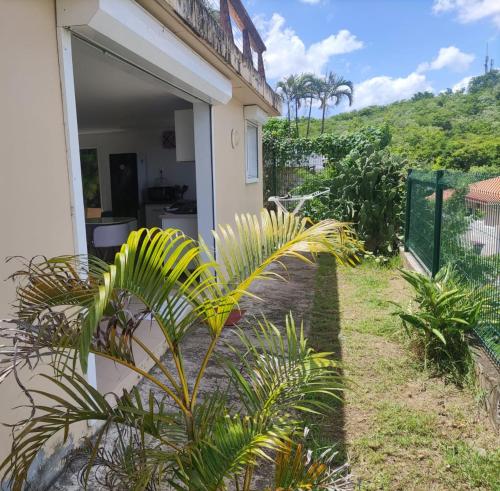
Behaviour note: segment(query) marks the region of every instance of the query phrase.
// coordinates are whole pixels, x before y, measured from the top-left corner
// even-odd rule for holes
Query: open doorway
[[[113,249],[119,247],[126,239],[131,230],[142,227],[178,228],[195,239],[204,230],[213,229],[213,184],[211,178],[211,137],[210,106],[117,56],[86,40],[72,35],[72,59],[85,216],[80,218],[85,221],[88,250],[110,261],[113,257]],[[102,392],[117,391],[136,382],[129,371],[101,358],[96,360],[96,385]],[[152,322],[146,322],[137,330],[137,335],[154,352],[160,353],[166,349],[161,332]],[[143,351],[135,354],[137,365],[148,359]]]
[[[197,237],[197,200],[193,102],[179,96],[179,91],[138,68],[83,40],[73,37],[72,46],[78,126],[87,227],[95,229],[87,233],[87,240],[98,249],[100,245],[94,242],[96,224],[103,226],[117,224],[128,218],[133,226],[160,227],[176,226]],[[97,174],[92,175],[91,159],[93,155],[97,160]]]

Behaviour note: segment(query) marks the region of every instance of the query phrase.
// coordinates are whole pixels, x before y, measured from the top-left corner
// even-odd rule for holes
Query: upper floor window
[[[259,153],[258,126],[254,123],[247,120],[246,123],[245,142],[246,148],[246,183],[251,183],[259,181]]]

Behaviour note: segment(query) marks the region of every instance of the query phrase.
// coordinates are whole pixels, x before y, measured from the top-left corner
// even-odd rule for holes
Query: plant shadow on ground
[[[333,405],[326,417],[310,417],[306,423],[312,427],[318,445],[338,445],[338,463],[349,460],[357,488],[361,490],[499,490],[500,451],[496,434],[479,405],[477,396],[470,387],[461,389],[421,370],[409,354],[398,318],[392,315],[394,308],[390,301],[404,303],[410,300],[410,292],[393,263],[384,267],[368,261],[354,268],[339,266],[328,257],[320,257],[309,336],[312,346],[319,351],[331,351],[340,362],[348,387],[342,400]]]
[[[339,375],[345,379],[342,363],[342,345],[340,341],[340,304],[338,292],[337,277],[336,271],[337,267],[336,262],[322,256],[319,260],[320,264],[316,276],[315,293],[311,318],[311,325],[309,333],[309,340],[311,347],[320,352],[332,352],[332,358],[339,362]],[[311,430],[313,438],[317,446],[328,446],[334,443],[337,447],[337,462],[340,466],[346,459],[344,440],[344,420],[343,416],[344,397],[342,393],[339,398],[333,400],[329,398],[327,403],[331,406],[331,411],[336,417],[311,415],[308,419],[307,423]]]

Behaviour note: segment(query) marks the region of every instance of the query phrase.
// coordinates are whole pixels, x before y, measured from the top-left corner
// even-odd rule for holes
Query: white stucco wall
[[[215,210],[216,222],[220,224],[234,223],[234,214],[246,212],[256,214],[260,213],[263,205],[262,158],[262,131],[259,127],[259,181],[252,183],[246,184],[245,137],[244,105],[234,98],[226,106],[213,106],[213,153],[215,172]],[[235,130],[240,134],[239,143],[234,149],[231,140],[231,130]]]
[[[55,0],[0,0],[0,131],[1,148],[0,171],[0,318],[4,318],[10,314],[15,291],[12,282],[3,281],[16,269],[16,262],[4,263],[7,256],[19,255],[29,258],[39,254],[50,256],[72,253],[74,249],[71,218],[69,186],[55,23]],[[14,380],[10,379],[0,385],[0,419],[2,423],[13,423],[21,418],[23,410],[11,410],[16,406],[27,402],[20,392]],[[0,459],[4,458],[10,447],[10,429],[0,425]],[[30,387],[36,384],[36,379],[28,382]]]

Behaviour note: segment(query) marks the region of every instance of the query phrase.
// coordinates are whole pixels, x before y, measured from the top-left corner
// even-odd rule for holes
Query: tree
[[[293,74],[278,82],[277,87],[278,92],[287,105],[287,114],[288,120],[291,124],[292,105],[294,114],[296,135],[299,136],[299,111],[303,100],[314,96],[312,84],[313,76],[310,74]]]
[[[307,124],[306,137],[309,137],[310,133],[311,114],[312,112],[313,100],[317,100],[321,91],[322,84],[322,80],[318,77],[313,74],[306,74],[305,90],[305,96],[309,101],[309,108]]]
[[[308,98],[310,94],[309,85],[311,80],[309,74],[301,74],[295,77],[294,92],[294,96],[293,98],[295,106],[295,117],[296,135],[299,136],[299,121],[298,112],[301,106],[303,99]]]
[[[0,382],[21,368],[32,368],[42,357],[51,356],[54,376],[44,375],[54,389],[28,391],[34,412],[15,432],[11,453],[0,466],[14,491],[23,489],[31,463],[47,441],[60,432],[67,438],[70,426],[81,421],[102,421],[96,437],[89,445],[84,475],[86,480],[95,463],[105,475],[111,489],[151,490],[166,485],[178,490],[216,491],[226,489],[229,481],[243,491],[250,490],[252,472],[261,459],[276,462],[277,483],[287,461],[301,462],[311,470],[296,476],[307,478],[307,489],[330,489],[335,477],[331,467],[320,457],[314,464],[297,438],[301,428],[299,411],[318,411],[325,405],[317,400],[319,394],[335,396],[340,384],[335,366],[326,353],[315,353],[289,317],[284,334],[264,320],[239,336],[240,345],[233,347],[237,363],[226,360],[226,377],[234,392],[229,402],[227,388],[199,397],[205,371],[218,347],[227,318],[255,280],[281,278],[267,267],[291,256],[307,261],[321,251],[350,262],[359,246],[347,225],[329,219],[315,224],[291,214],[263,211],[260,217],[248,215],[236,217],[237,229],[221,225],[214,235],[220,263],[216,263],[208,247],[175,230],[144,229],[132,232],[111,265],[96,258],[68,257],[27,260],[14,278],[19,280],[17,321],[1,324],[0,335],[8,341],[1,349]],[[147,379],[154,388],[145,402],[138,391],[102,395],[76,371],[77,359],[85,373],[90,353],[107,359]],[[206,327],[207,347],[201,347],[198,371],[188,381],[182,349],[183,342],[195,325]],[[135,333],[145,316],[152,316],[168,347],[166,358],[159,359]],[[134,350],[142,349],[158,369],[148,374],[135,364]],[[103,442],[111,428],[118,432],[111,455]],[[142,306],[135,314],[129,306],[131,299],[140,299]]]
[[[277,83],[277,90],[283,101],[286,102],[287,108],[287,114],[288,122],[291,123],[291,104],[294,100],[296,91],[296,80],[297,76],[292,74]]]
[[[329,72],[324,79],[320,87],[320,90],[318,94],[318,98],[320,102],[320,107],[322,110],[322,116],[321,133],[324,133],[324,127],[326,112],[330,104],[337,105],[346,98],[351,106],[352,106],[354,89],[352,81],[347,80],[333,72]]]
[[[280,96],[283,101],[286,102],[287,110],[286,114],[288,119],[288,123],[291,123],[291,118],[290,105],[293,99],[293,95],[295,82],[295,75],[289,75],[289,76],[279,81],[276,85],[276,90]]]
[[[432,99],[434,96],[433,92],[429,91],[426,91],[422,92],[422,91],[414,94],[411,99],[412,101],[416,101],[424,99]]]
[[[500,84],[500,70],[492,70],[487,73],[478,77],[474,77],[469,83],[468,88],[469,92],[473,94],[481,91],[485,89],[492,89]]]

